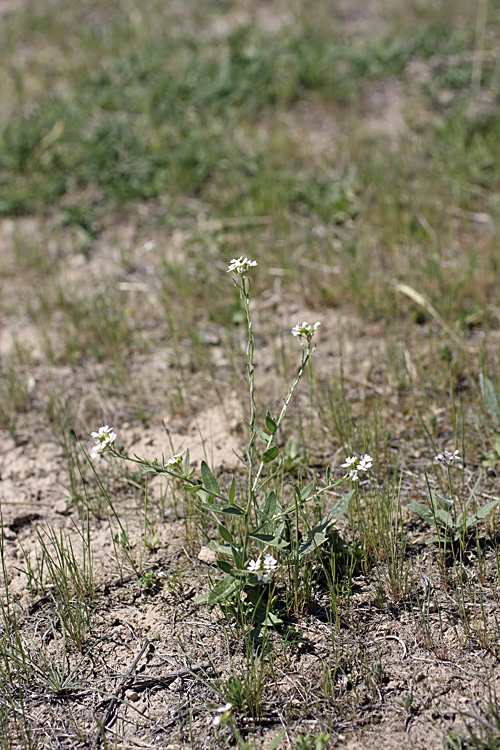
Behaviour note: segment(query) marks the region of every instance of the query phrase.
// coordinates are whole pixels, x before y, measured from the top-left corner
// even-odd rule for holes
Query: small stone
[[[183,683],[182,678],[178,677],[169,685],[169,690],[172,692],[176,692],[178,693],[183,691]]]
[[[198,560],[205,563],[210,565],[216,563],[217,559],[217,555],[215,551],[208,547],[205,546],[200,549],[200,551],[198,554]]]
[[[126,689],[125,695],[126,699],[130,702],[137,702],[139,699],[139,695],[135,690],[131,689],[127,690]]]
[[[73,509],[73,505],[68,504],[67,500],[61,499],[54,504],[54,509],[55,513],[60,514],[58,515],[66,516],[70,515]]]
[[[2,534],[4,539],[8,541],[16,541],[17,539],[17,534],[8,527],[6,526],[2,528]]]

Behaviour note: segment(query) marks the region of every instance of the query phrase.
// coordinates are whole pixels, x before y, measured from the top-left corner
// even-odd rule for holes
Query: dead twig
[[[211,667],[210,663],[208,661],[198,664],[194,664],[190,667],[184,667],[172,672],[161,675],[140,675],[141,679],[126,686],[138,692],[159,685],[161,686],[170,684],[177,679],[182,677],[195,676],[196,672],[203,671]],[[134,675],[127,675],[130,677]]]
[[[98,720],[98,731],[94,740],[93,747],[97,749],[104,738],[107,725],[115,718],[115,714],[117,707],[122,695],[126,688],[128,681],[134,676],[134,672],[138,664],[146,652],[153,648],[152,644],[146,639],[139,653],[134,660],[128,671],[122,678],[111,697],[109,704],[102,719]]]

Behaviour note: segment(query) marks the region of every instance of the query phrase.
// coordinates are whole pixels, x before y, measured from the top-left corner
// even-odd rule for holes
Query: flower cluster
[[[228,273],[232,272],[239,275],[243,275],[247,272],[250,267],[257,266],[257,262],[242,257],[241,255],[239,259],[232,259],[228,267]]]
[[[444,466],[450,466],[456,461],[462,460],[459,454],[459,450],[455,450],[453,453],[446,451],[437,455],[434,460],[437,463]]]
[[[99,428],[99,432],[92,432],[91,437],[95,439],[95,443],[90,452],[90,457],[95,458],[100,455],[101,455],[115,442],[117,435],[113,432],[113,428],[106,425]]]
[[[176,454],[171,458],[164,464],[165,468],[175,468],[179,467],[182,461],[183,455],[183,453],[178,453],[180,454]]]
[[[252,573],[256,574],[258,581],[264,583],[269,583],[273,574],[278,569],[278,561],[271,555],[267,553],[264,557],[260,556],[255,560],[251,560],[247,566],[247,570]]]
[[[298,324],[293,328],[291,332],[293,336],[299,337],[302,341],[304,340],[309,344],[321,323],[318,321],[313,324],[308,324],[305,320],[302,324]]]
[[[213,719],[213,726],[216,727],[222,723],[226,723],[230,716],[230,713],[233,707],[233,703],[227,702],[224,706],[218,707],[215,711],[216,714]]]
[[[372,466],[373,459],[369,454],[365,454],[361,458],[356,456],[347,457],[345,462],[341,466],[344,468],[349,469],[348,476],[349,479],[354,482],[358,481],[359,475],[358,477],[359,472],[367,472]]]

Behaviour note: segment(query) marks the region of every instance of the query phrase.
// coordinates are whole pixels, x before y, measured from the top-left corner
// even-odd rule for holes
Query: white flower
[[[213,719],[213,726],[216,727],[220,725],[224,720],[224,722],[229,718],[230,712],[233,706],[231,702],[227,702],[224,706],[218,707],[216,710],[216,715]]]
[[[273,573],[277,570],[278,566],[278,562],[271,554],[266,554],[264,557],[263,566],[264,570],[269,574]]]
[[[181,465],[183,454],[181,453],[177,454],[176,453],[173,457],[168,460],[164,466],[167,468],[170,467],[177,467]]]
[[[347,457],[345,461],[341,466],[343,468],[349,469],[347,476],[353,482],[359,481],[359,471],[366,472],[372,467],[373,458],[368,454],[364,454],[361,458],[355,455]]]
[[[450,466],[456,461],[460,461],[461,459],[459,450],[455,450],[453,453],[446,451],[435,456],[435,462],[441,465],[445,465]]]
[[[113,428],[107,425],[100,427],[98,432],[92,432],[91,436],[96,441],[90,452],[90,457],[95,458],[100,455],[101,455],[115,442],[117,435],[113,432]]]
[[[348,468],[352,465],[353,465],[357,464],[358,460],[357,456],[346,457],[345,463],[340,466],[343,468]]]
[[[367,471],[371,468],[373,460],[371,456],[367,454],[366,454],[361,458],[360,459],[357,468],[359,470],[363,471]]]
[[[269,583],[273,574],[275,573],[278,567],[278,561],[269,554],[266,554],[263,561],[260,555],[256,560],[252,560],[248,563],[247,570],[256,575],[259,582],[265,583]]]
[[[252,560],[248,563],[247,570],[251,572],[255,572],[260,570],[261,564],[261,559],[260,557],[256,559],[258,560]]]
[[[297,324],[291,331],[292,335],[298,337],[302,340],[306,340],[309,345],[312,339],[318,328],[322,324],[318,321],[313,324],[309,324],[305,321],[301,324]]]
[[[257,266],[257,262],[249,259],[240,255],[240,259],[232,259],[228,267],[228,273],[232,272],[239,275],[244,275],[248,270],[251,267]]]

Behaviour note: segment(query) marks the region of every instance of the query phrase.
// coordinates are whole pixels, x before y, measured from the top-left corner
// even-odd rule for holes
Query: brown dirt
[[[69,402],[74,423],[70,441],[81,457],[90,447],[88,432],[106,422],[114,427],[128,453],[151,458],[188,449],[195,467],[205,458],[219,477],[237,469],[244,442],[244,376],[235,384],[230,377],[222,338],[205,330],[207,354],[214,372],[221,374],[217,394],[207,371],[185,372],[187,399],[183,408],[173,402],[173,362],[179,353],[171,350],[162,331],[158,279],[162,258],[172,261],[184,251],[184,230],[150,232],[146,216],[112,220],[87,258],[72,253],[73,236],[30,218],[0,221],[0,265],[4,278],[0,311],[0,357],[3,364],[13,358],[20,342],[27,355],[18,372],[27,389],[25,408],[18,415],[15,430],[0,430],[0,501],[7,580],[24,633],[43,633],[47,656],[56,657],[49,622],[57,610],[51,592],[28,592],[26,572],[28,559],[35,565],[44,528],[59,529],[81,557],[79,516],[69,479],[68,457],[61,446],[61,429],[46,407],[50,399],[62,411],[61,396]],[[443,575],[434,548],[425,545],[426,530],[412,521],[408,546],[414,590],[425,603],[420,610],[415,596],[394,602],[386,590],[381,604],[378,578],[387,586],[382,567],[354,580],[352,600],[342,603],[334,641],[322,598],[290,622],[302,636],[289,645],[277,634],[272,642],[277,657],[266,678],[259,721],[238,713],[239,730],[264,749],[285,727],[284,749],[298,734],[330,732],[333,746],[350,750],[437,749],[448,732],[463,729],[464,711],[483,712],[489,689],[500,689],[497,651],[484,645],[498,642],[496,563],[487,547],[483,579],[478,582],[474,560],[460,572],[472,592],[479,584],[483,593],[483,610],[469,597],[467,617],[472,631],[466,635],[456,601],[441,584]],[[128,530],[131,555],[140,557],[140,569],[159,573],[157,586],[142,589],[126,555],[117,554],[112,537],[117,525],[97,513],[91,518],[90,536],[95,565],[96,609],[84,659],[70,647],[70,663],[79,680],[65,698],[51,697],[41,682],[29,686],[28,710],[43,747],[97,747],[99,732],[95,716],[103,717],[122,678],[124,690],[109,717],[107,739],[118,748],[217,748],[210,707],[222,703],[216,692],[229,676],[247,670],[242,641],[237,631],[226,624],[218,609],[197,602],[218,574],[206,551],[208,540],[194,528],[182,501],[177,503],[158,477],[147,487],[159,537],[153,552],[142,548],[144,494],[136,477],[104,459],[97,463]],[[302,319],[322,320],[314,363],[317,380],[325,390],[342,377],[354,420],[375,407],[391,434],[384,450],[398,458],[403,505],[426,494],[423,470],[432,459],[422,437],[409,377],[419,377],[411,355],[431,358],[439,331],[433,323],[390,332],[384,322],[366,323],[349,311],[304,307],[296,296],[283,294],[278,282],[255,301],[255,329],[259,342],[256,375],[260,404],[279,406],[290,369],[276,363],[282,332]],[[125,399],[119,389],[102,385],[99,370],[84,360],[71,367],[56,356],[49,362],[37,319],[27,310],[34,283],[55,284],[49,268],[34,274],[28,263],[21,274],[13,247],[16,235],[23,242],[46,243],[48,257],[57,259],[60,283],[84,296],[115,283],[136,315],[151,318],[152,351],[134,353]],[[403,95],[396,83],[374,88],[365,101],[365,127],[369,136],[385,132],[394,144],[406,131]],[[312,156],[335,159],[336,114],[308,101],[289,112],[299,138],[309,135]],[[336,434],[316,436],[312,453],[317,469],[337,471],[344,453]],[[385,3],[342,3],[353,32],[373,21]],[[425,415],[436,420],[435,434],[443,445],[451,445],[453,435],[447,406],[435,401],[425,405]],[[248,20],[250,11],[243,7],[218,21],[211,33],[222,34]],[[288,16],[260,5],[257,14],[258,23],[273,31]],[[335,683],[327,702],[322,695],[325,665],[335,671]],[[299,388],[295,413],[307,414],[308,399],[306,386]],[[95,492],[92,475],[82,458],[84,486]],[[485,477],[480,489],[495,496],[495,476]],[[10,0],[0,0],[0,17],[17,5]],[[472,484],[478,456],[472,456],[466,479]],[[56,319],[50,334],[56,344],[61,333]],[[126,250],[129,269],[124,273],[119,247]],[[391,360],[396,347],[405,362]],[[146,249],[148,240],[161,250]],[[291,435],[298,437],[297,421]]]

